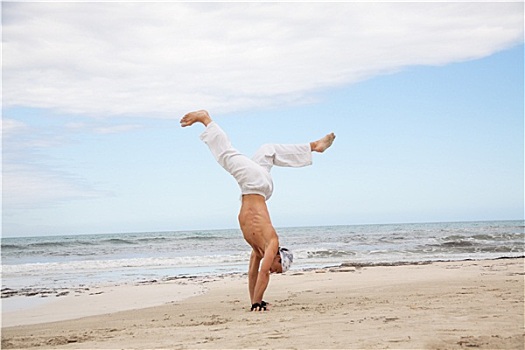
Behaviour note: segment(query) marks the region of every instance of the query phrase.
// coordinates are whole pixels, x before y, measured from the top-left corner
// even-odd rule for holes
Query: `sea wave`
[[[12,251],[16,250],[19,251],[23,251],[39,249],[52,249],[56,248],[58,249],[68,247],[89,246],[96,245],[96,243],[88,241],[80,240],[70,240],[66,241],[50,241],[38,242],[22,244],[18,244],[2,243],[1,246],[2,251]]]
[[[307,251],[307,258],[336,258],[354,256],[356,255],[356,253],[351,251],[341,250],[333,250],[328,249],[328,250]]]
[[[196,235],[192,236],[189,236],[181,238],[179,239],[188,241],[190,240],[203,241],[214,241],[228,239],[228,237],[218,236],[213,236],[209,235],[203,236]]]
[[[4,286],[55,285],[59,280],[65,284],[90,280],[141,278],[145,276],[175,276],[194,273],[245,272],[251,250],[244,240],[238,229],[225,230],[133,233],[10,238],[2,239],[2,277]],[[397,262],[475,259],[523,256],[525,235],[521,221],[505,222],[445,223],[337,226],[289,228],[278,229],[280,243],[294,251],[293,269],[334,266],[344,263],[376,264]]]
[[[1,246],[2,251],[13,250],[20,250],[25,249],[25,247],[24,245],[10,244],[6,244],[2,243]]]
[[[167,241],[169,239],[165,237],[144,237],[146,238],[141,238],[137,239],[138,242],[145,243],[155,243],[159,242],[162,243]]]
[[[111,244],[115,244],[120,245],[118,244],[132,245],[139,244],[135,241],[127,239],[115,238],[110,238],[112,239],[102,240],[103,245],[104,244],[108,243]]]
[[[88,260],[61,262],[34,263],[11,265],[2,265],[2,275],[4,276],[25,274],[29,275],[42,274],[51,274],[57,272],[73,271],[81,273],[85,272],[94,271],[98,272],[103,271],[118,269],[147,268],[167,268],[190,267],[196,267],[246,263],[249,258],[249,252],[237,253],[239,254],[227,255],[185,256],[181,257],[157,258],[159,257],[98,260]]]

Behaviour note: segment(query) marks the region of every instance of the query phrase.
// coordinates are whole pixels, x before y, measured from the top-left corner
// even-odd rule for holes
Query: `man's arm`
[[[257,281],[258,279],[259,267],[261,259],[256,255],[255,251],[252,250],[252,251],[249,264],[248,279],[250,297],[252,305],[254,303],[255,303],[254,299],[254,295]]]
[[[270,272],[270,268],[276,255],[278,251],[278,240],[274,238],[266,248],[263,260],[258,273],[257,278],[255,285],[254,295],[252,299],[252,303],[261,303],[264,293],[267,288],[269,282]]]

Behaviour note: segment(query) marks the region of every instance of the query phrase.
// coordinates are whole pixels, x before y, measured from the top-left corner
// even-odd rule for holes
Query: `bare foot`
[[[180,120],[181,127],[185,127],[193,125],[195,122],[199,122],[206,126],[210,123],[211,123],[212,120],[207,111],[203,110],[198,110],[200,111],[196,111],[188,113]]]
[[[310,143],[311,149],[313,151],[321,153],[323,152],[331,146],[336,137],[334,133],[330,133],[325,136],[319,140]]]

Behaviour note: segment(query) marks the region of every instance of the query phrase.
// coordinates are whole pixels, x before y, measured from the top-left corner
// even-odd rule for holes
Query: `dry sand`
[[[524,349],[524,258],[483,261],[443,262],[426,265],[415,265],[327,269],[272,276],[265,298],[271,305],[271,310],[266,312],[250,312],[245,276],[229,276],[205,284],[206,293],[180,300],[177,296],[178,284],[172,284],[174,296],[169,303],[160,306],[134,305],[137,309],[79,318],[91,299],[95,309],[97,302],[96,296],[79,297],[84,307],[61,310],[70,320],[2,328],[2,349],[18,348],[31,349],[234,349],[244,348],[329,349],[459,349],[463,348],[500,349]],[[143,289],[142,300],[161,301],[154,290],[166,290],[159,284],[151,284],[152,288]],[[121,302],[128,293],[107,293],[107,299],[112,295]],[[133,299],[139,287],[128,286],[136,291],[128,294]],[[27,311],[19,311],[24,315],[18,320],[27,320]],[[45,319],[40,309],[40,322]],[[59,304],[54,304],[53,309],[57,310]]]

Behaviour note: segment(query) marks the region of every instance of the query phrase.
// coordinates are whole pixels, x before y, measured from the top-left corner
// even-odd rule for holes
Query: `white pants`
[[[312,164],[312,155],[309,143],[292,145],[274,144],[265,144],[257,151],[252,159],[242,154],[232,147],[231,143],[228,137],[225,133],[215,122],[210,122],[200,137],[208,146],[211,152],[219,164],[235,178],[239,185],[243,195],[248,194],[258,194],[263,196],[267,200],[271,197],[273,190],[273,182],[270,174],[270,170],[274,165],[284,167],[300,167]]]

